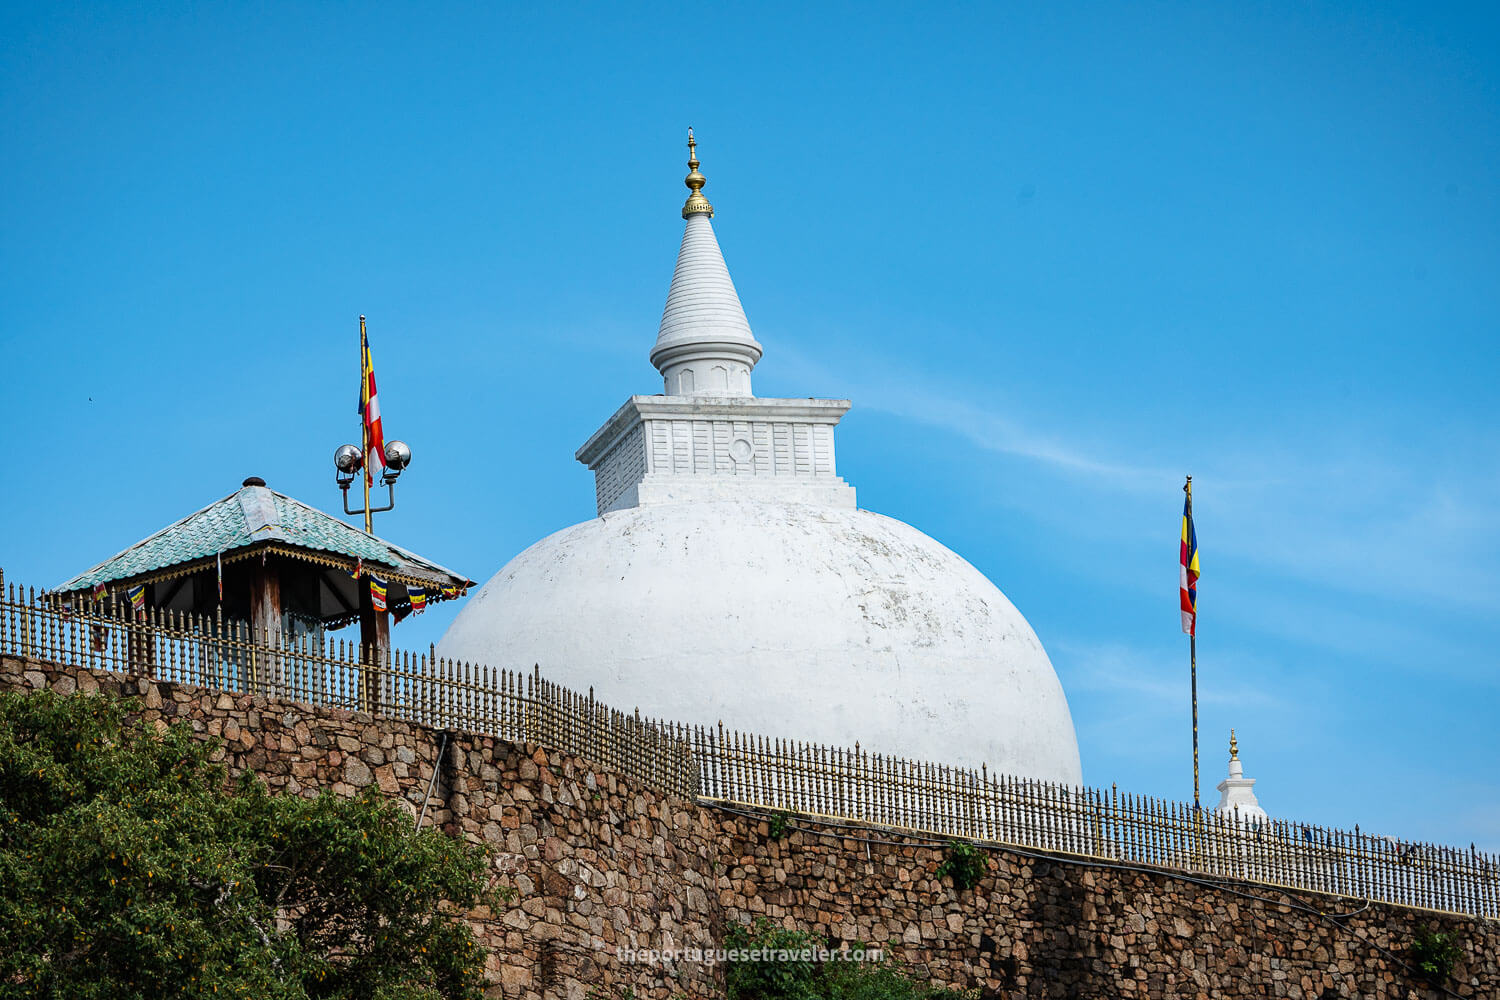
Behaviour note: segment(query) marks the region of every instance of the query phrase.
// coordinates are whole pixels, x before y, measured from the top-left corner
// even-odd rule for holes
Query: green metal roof
[[[265,543],[310,550],[347,559],[351,565],[357,560],[420,579],[471,587],[468,579],[405,549],[364,532],[339,519],[252,481],[257,485],[249,485],[159,531],[62,584],[57,590],[69,592],[147,575],[172,567],[196,562]]]

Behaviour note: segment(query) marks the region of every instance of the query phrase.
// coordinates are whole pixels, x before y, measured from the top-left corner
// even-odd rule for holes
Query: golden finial
[[[705,214],[711,218],[714,214],[713,207],[701,193],[707,179],[698,170],[700,163],[696,156],[696,142],[691,126],[688,130],[688,144],[690,154],[688,164],[690,171],[684,183],[692,191],[682,210],[684,220],[695,214]]]
[[[1230,742],[1231,760],[1238,760],[1238,753],[1237,740],[1235,735],[1235,731],[1232,727],[1231,732],[1231,738]]]

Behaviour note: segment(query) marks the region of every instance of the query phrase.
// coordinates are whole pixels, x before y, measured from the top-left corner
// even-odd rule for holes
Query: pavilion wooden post
[[[390,645],[388,612],[375,610],[367,579],[360,580],[360,661],[359,706],[362,710],[373,712],[380,708],[377,687],[381,667],[388,663]]]
[[[252,644],[261,644],[268,650],[275,650],[280,644],[282,621],[281,575],[262,561],[252,560],[250,594]],[[269,686],[274,677],[273,653],[267,652],[263,657],[252,653],[249,682],[251,691],[259,690],[271,694]]]
[[[136,611],[127,597],[122,601],[117,601],[116,606],[128,623],[126,630],[126,657],[132,671],[140,676],[148,677],[154,675],[155,659],[155,645],[153,636],[147,625],[145,611]],[[146,607],[152,606],[155,589],[154,585],[146,585]]]

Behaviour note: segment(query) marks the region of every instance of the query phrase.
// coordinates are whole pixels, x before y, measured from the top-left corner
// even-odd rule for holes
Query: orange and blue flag
[[[1183,514],[1180,551],[1180,600],[1182,628],[1185,633],[1195,637],[1197,584],[1200,573],[1197,540],[1193,521],[1190,485]]]

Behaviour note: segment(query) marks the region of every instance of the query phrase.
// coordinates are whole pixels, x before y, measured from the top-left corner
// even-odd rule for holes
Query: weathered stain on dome
[[[622,511],[559,531],[521,554],[470,600],[440,644],[439,654],[508,666],[539,664],[547,676],[619,706],[690,723],[717,723],[769,735],[830,744],[860,744],[876,751],[1078,783],[1081,779],[1073,728],[1061,687],[1029,625],[996,588],[959,556],[902,522],[857,509],[810,509],[804,504],[729,500],[657,505]]]

